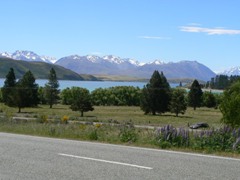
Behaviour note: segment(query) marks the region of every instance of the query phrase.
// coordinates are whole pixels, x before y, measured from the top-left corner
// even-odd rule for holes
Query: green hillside
[[[29,70],[33,73],[36,79],[48,79],[48,75],[51,68],[54,68],[56,72],[57,76],[59,80],[95,80],[97,79],[93,76],[84,76],[84,77],[72,71],[57,65],[41,62],[31,62],[16,60],[5,58],[0,57],[0,78],[5,78],[8,72],[11,67],[13,68],[15,72],[16,78],[21,78],[25,72]]]

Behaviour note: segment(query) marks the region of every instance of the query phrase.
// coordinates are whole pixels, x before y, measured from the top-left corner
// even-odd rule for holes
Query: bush
[[[236,143],[238,139],[240,136],[240,128],[238,129],[234,129],[228,126],[225,126],[225,127],[215,130],[213,130],[215,129],[198,132],[197,131],[194,135],[193,144],[193,148],[195,149],[199,149],[203,150],[205,149],[213,151],[228,151],[237,150],[240,144]],[[234,144],[236,144],[235,146],[234,148]]]
[[[96,129],[95,129],[91,131],[89,135],[89,139],[92,140],[98,140],[98,134]]]
[[[133,123],[130,121],[131,122],[127,122],[121,125],[120,127],[120,131],[119,135],[121,142],[135,142],[137,139],[137,134],[134,127]]]
[[[223,115],[222,122],[233,127],[239,127],[240,125],[240,81],[239,81],[234,84],[227,90],[224,91],[223,101],[222,102],[220,106],[220,109]]]
[[[182,128],[177,129],[170,125],[166,125],[168,126],[165,126],[156,130],[155,135],[155,140],[156,144],[163,148],[172,147],[188,147],[189,145],[189,139],[190,141],[189,135],[189,131]]]

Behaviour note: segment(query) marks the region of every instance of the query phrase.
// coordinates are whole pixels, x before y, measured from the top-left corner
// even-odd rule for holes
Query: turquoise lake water
[[[143,88],[143,86],[147,84],[146,82],[125,82],[107,81],[75,81],[63,80],[59,80],[60,88],[61,90],[66,88],[68,87],[70,88],[74,86],[79,87],[87,88],[90,91],[92,91],[96,89],[97,88],[106,88],[118,86],[132,86],[136,87]],[[40,79],[36,80],[36,83],[40,85],[38,86],[44,86],[47,82],[49,80],[42,80],[44,79],[38,80]],[[0,79],[0,86],[1,88],[4,84],[5,79]],[[170,83],[171,87],[175,87],[179,84],[171,84]]]

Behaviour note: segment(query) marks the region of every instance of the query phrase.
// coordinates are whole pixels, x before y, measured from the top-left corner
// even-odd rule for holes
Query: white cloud
[[[208,34],[209,35],[235,35],[240,34],[240,30],[228,29],[222,28],[216,27],[218,28],[206,28],[194,26],[181,26],[180,29],[182,31],[187,32],[204,33]]]
[[[146,39],[156,39],[163,40],[167,40],[172,39],[170,37],[166,37],[156,36],[140,36],[137,38]]]

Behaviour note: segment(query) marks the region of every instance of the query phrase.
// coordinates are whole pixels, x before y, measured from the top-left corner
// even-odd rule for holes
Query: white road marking
[[[102,159],[98,159],[87,157],[72,155],[68,154],[58,153],[58,155],[63,156],[75,158],[87,160],[94,161],[102,162],[107,163],[121,165],[133,167],[138,168],[150,170],[151,170],[154,168],[143,166],[132,164],[119,162],[115,161],[111,161]]]

